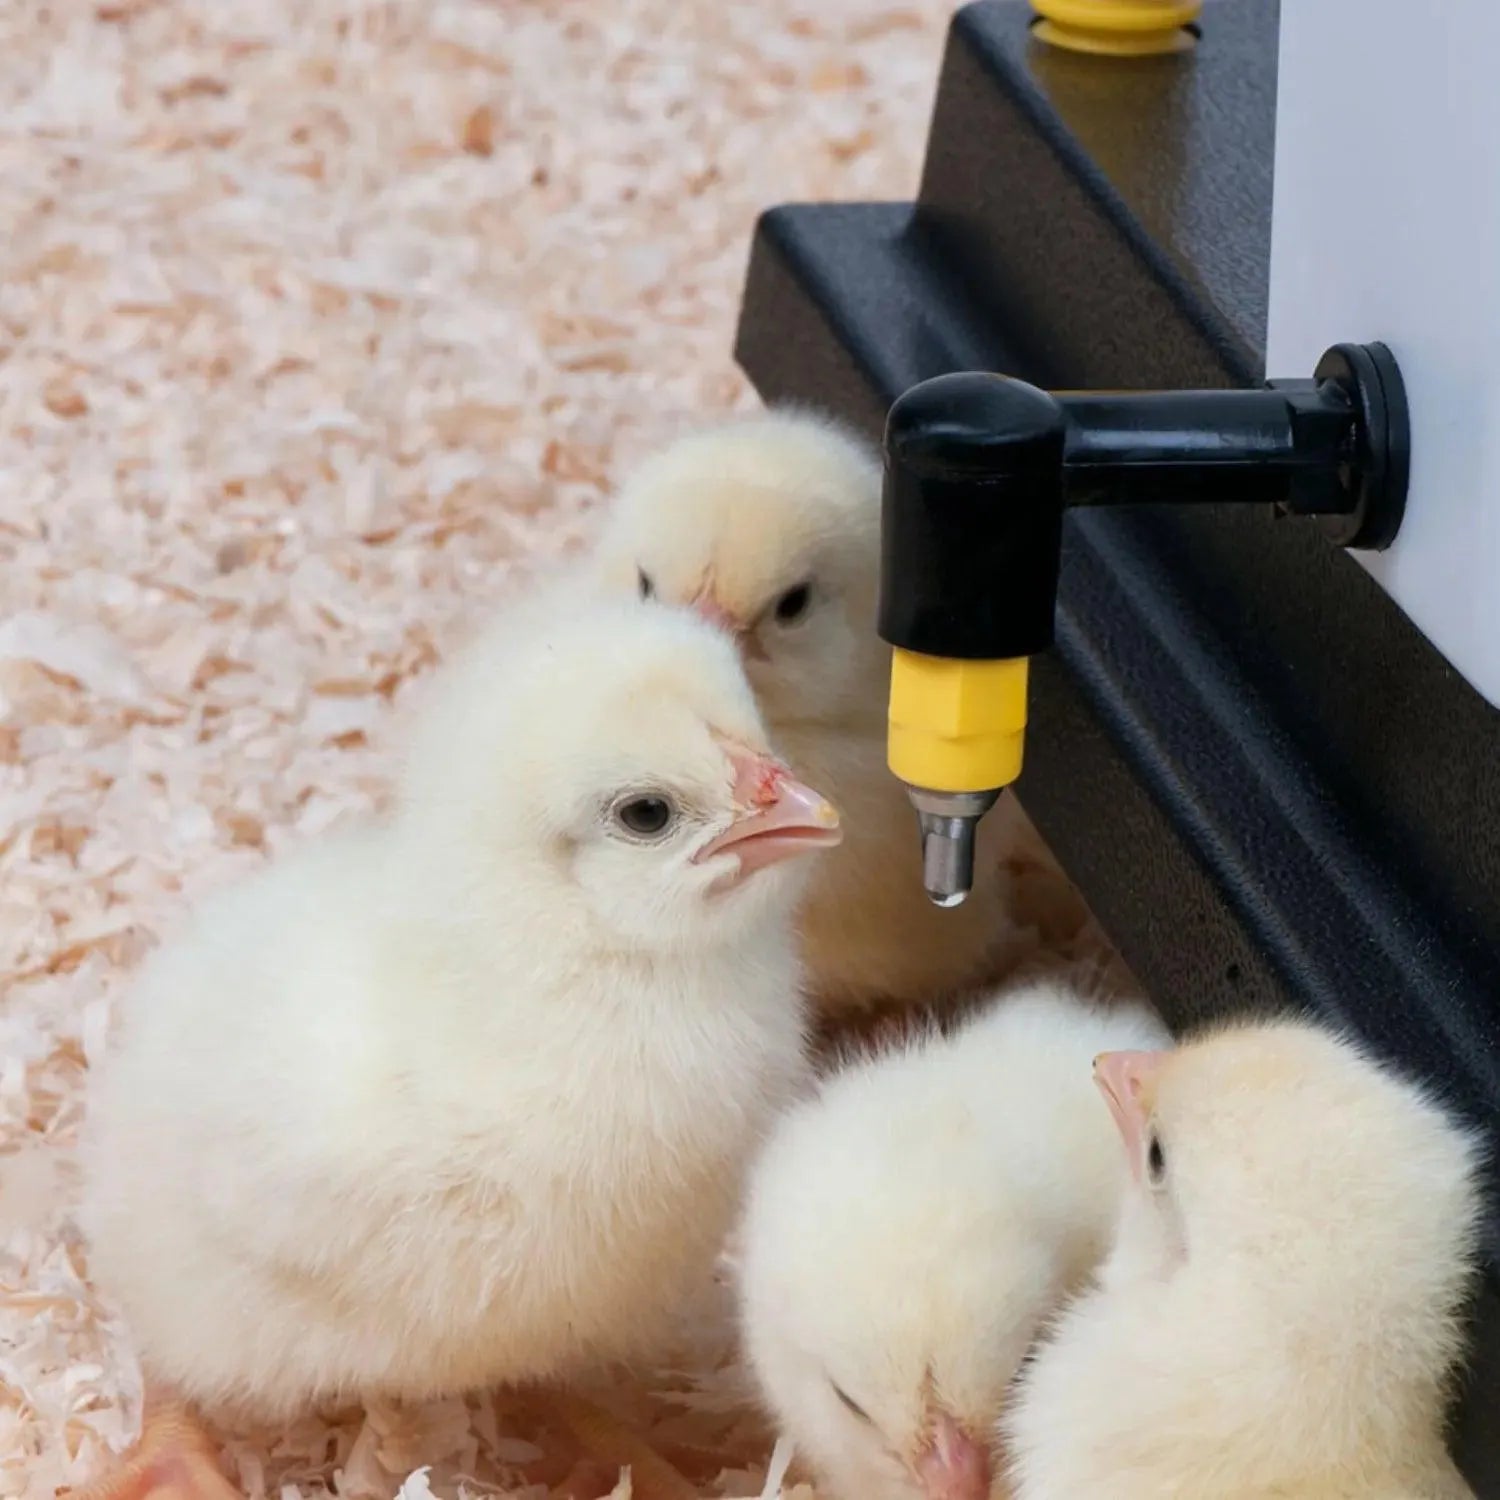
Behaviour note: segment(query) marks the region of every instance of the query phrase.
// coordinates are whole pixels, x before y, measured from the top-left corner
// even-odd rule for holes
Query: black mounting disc
[[[1318,517],[1323,533],[1338,546],[1363,550],[1384,550],[1393,543],[1404,517],[1410,466],[1410,422],[1404,384],[1395,358],[1383,343],[1342,343],[1329,348],[1319,360],[1314,379],[1335,381],[1347,391],[1358,415],[1358,450],[1350,459],[1347,486],[1354,498],[1353,508],[1345,513]]]

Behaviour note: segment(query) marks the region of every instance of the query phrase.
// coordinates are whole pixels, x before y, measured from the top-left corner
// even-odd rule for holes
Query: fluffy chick
[[[1057,986],[1037,985],[1000,1000],[950,1037],[934,1035],[840,1072],[783,1120],[752,1172],[747,1209],[736,1243],[743,1330],[751,1363],[773,1415],[833,1494],[847,1500],[984,1500],[991,1492],[991,1438],[1005,1394],[1042,1320],[1103,1256],[1126,1176],[1110,1124],[1095,1111],[1088,1063],[1102,1047],[1159,1047],[1167,1034],[1154,1016],[1129,1005],[1104,1010]]]
[[[774,411],[689,435],[648,460],[625,484],[608,518],[596,554],[605,588],[693,606],[734,635],[777,747],[798,773],[833,796],[848,820],[845,843],[815,872],[801,916],[805,956],[818,1005],[828,1014],[882,1002],[927,1001],[994,978],[1009,924],[1003,859],[1024,826],[1009,795],[981,822],[973,893],[962,907],[944,912],[932,906],[922,888],[913,809],[885,763],[890,651],[876,635],[881,476],[878,458],[855,436],[809,413]]]
[[[446,671],[420,721],[394,818],[314,845],[206,903],[192,927],[148,964],[93,1095],[87,1152],[93,1269],[126,1313],[149,1378],[196,1402],[281,1418],[321,1397],[429,1395],[547,1376],[650,1350],[695,1284],[708,1282],[746,1160],[771,1116],[799,1087],[807,1064],[793,921],[804,853],[835,841],[837,815],[771,758],[753,698],[728,640],[684,611],[544,602],[513,612]]]
[[[1353,1046],[1301,1022],[1228,1029],[1165,1054],[1116,1054],[1099,1059],[1097,1076],[1124,1139],[1133,1183],[1100,1284],[1069,1308],[1027,1374],[1005,1426],[1020,1500],[1393,1500],[1397,1497],[1473,1497],[1445,1454],[1441,1437],[1445,1400],[1463,1342],[1460,1315],[1474,1264],[1479,1213],[1475,1141],[1416,1088],[1370,1062]]]

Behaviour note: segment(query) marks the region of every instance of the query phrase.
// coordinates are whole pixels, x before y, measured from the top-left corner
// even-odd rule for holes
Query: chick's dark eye
[[[654,585],[652,580],[645,570],[638,567],[637,571],[638,577],[638,587],[639,595],[642,600],[651,599],[654,595]]]
[[[674,810],[671,803],[663,797],[642,795],[623,800],[616,808],[615,815],[620,825],[630,833],[640,837],[659,837],[669,829],[674,817]]]
[[[1166,1168],[1165,1154],[1159,1137],[1153,1133],[1150,1139],[1147,1155],[1147,1168],[1149,1180],[1153,1186],[1159,1186],[1165,1178]]]
[[[803,583],[785,592],[778,600],[775,607],[775,614],[778,621],[785,624],[794,622],[806,615],[811,599],[811,589],[809,584]]]
[[[855,1417],[866,1423],[871,1423],[870,1417],[837,1383],[830,1381],[831,1388],[840,1401]]]

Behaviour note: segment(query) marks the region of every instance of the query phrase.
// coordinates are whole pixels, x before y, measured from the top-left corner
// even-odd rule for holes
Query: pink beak
[[[946,1413],[940,1413],[935,1422],[932,1437],[916,1461],[915,1470],[926,1500],[988,1500],[991,1486],[991,1462],[988,1444],[978,1440]]]
[[[1094,1079],[1104,1097],[1124,1142],[1128,1162],[1133,1175],[1140,1179],[1151,1107],[1150,1100],[1162,1065],[1169,1053],[1162,1051],[1120,1051],[1101,1054],[1094,1059],[1093,1069]]]
[[[719,602],[711,591],[703,590],[691,601],[691,607],[707,622],[737,637],[741,630],[740,624]]]
[[[790,858],[840,843],[839,815],[832,805],[820,794],[795,779],[785,767],[769,757],[730,746],[728,752],[735,775],[734,796],[740,814],[729,827],[698,852],[694,860],[701,861],[729,853],[738,858],[739,870],[731,883]]]
[[[743,657],[764,660],[766,654],[755,632],[746,626],[720,603],[711,590],[706,587],[691,601],[691,606],[704,620],[727,633],[733,638]]]

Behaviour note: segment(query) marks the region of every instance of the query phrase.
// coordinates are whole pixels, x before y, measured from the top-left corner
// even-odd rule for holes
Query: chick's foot
[[[147,1412],[141,1437],[134,1449],[88,1487],[74,1495],[73,1500],[246,1500],[242,1493],[226,1479],[218,1465],[212,1443],[185,1405],[171,1404]]]

